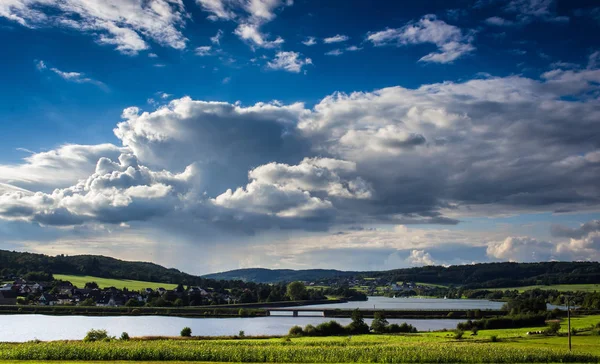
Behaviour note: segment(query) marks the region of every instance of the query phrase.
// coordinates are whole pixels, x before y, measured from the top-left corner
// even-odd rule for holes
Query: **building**
[[[58,302],[57,298],[52,295],[47,293],[43,293],[40,297],[39,299],[39,303],[43,305],[53,306],[54,305],[58,304]]]

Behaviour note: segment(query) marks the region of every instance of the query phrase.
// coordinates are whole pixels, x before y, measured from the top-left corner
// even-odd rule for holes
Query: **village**
[[[160,287],[156,289],[149,288],[139,291],[120,289],[114,287],[100,288],[95,282],[86,283],[85,287],[79,288],[66,281],[42,282],[29,282],[21,278],[17,278],[11,283],[5,283],[0,288],[0,305],[42,305],[46,306],[63,305],[72,305],[110,307],[127,306],[131,307],[148,306],[160,307],[217,304],[236,303],[235,299],[228,295],[215,292],[211,288],[204,289],[200,287],[179,285],[174,289],[170,290]]]
[[[175,289],[155,288],[146,288],[142,290],[130,290],[126,288],[121,289],[114,287],[101,288],[94,282],[87,282],[84,287],[78,287],[67,281],[56,281],[47,282],[29,281],[23,278],[15,278],[11,283],[4,283],[0,288],[0,305],[42,305],[46,306],[67,305],[110,307],[126,306],[131,307],[151,306],[149,307],[193,306],[223,304],[232,304],[246,302],[243,298],[247,290],[226,290],[216,291],[210,287],[186,286],[180,284]],[[388,282],[382,279],[338,278],[303,282],[309,291],[325,289],[329,291],[344,287],[372,296],[388,296],[392,297],[426,295],[433,291],[436,287],[409,282]]]

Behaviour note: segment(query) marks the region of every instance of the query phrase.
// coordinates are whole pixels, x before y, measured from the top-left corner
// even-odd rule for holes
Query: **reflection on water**
[[[304,326],[308,324],[316,325],[332,319],[320,317],[270,317],[248,318],[184,318],[157,316],[88,317],[84,316],[9,315],[0,317],[2,323],[0,333],[0,341],[21,342],[36,339],[45,341],[49,340],[82,339],[89,329],[104,329],[108,331],[109,335],[118,336],[125,331],[131,336],[151,336],[155,335],[178,336],[182,328],[187,326],[191,328],[193,335],[213,336],[228,335],[236,335],[242,329],[246,335],[285,335],[293,325],[299,325]],[[390,323],[399,323],[406,322],[416,327],[419,331],[437,330],[445,328],[454,329],[460,320],[433,320],[389,319]],[[344,325],[350,323],[350,319],[339,318],[335,320]],[[371,320],[365,319],[369,325]]]
[[[475,309],[501,309],[503,302],[498,302],[486,300],[456,299],[417,298],[394,298],[375,296],[377,297],[369,297],[369,301],[358,301],[336,304],[331,304],[304,306],[299,306],[309,308],[352,309],[356,308],[371,309],[406,309],[420,309],[425,310],[429,309],[433,310],[438,309],[454,309],[458,310]]]

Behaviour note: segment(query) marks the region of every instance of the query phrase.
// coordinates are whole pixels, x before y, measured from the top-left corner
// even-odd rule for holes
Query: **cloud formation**
[[[0,2],[0,16],[4,17],[32,29],[50,27],[59,27],[71,29],[93,35],[98,43],[113,45],[122,53],[132,55],[150,48],[146,40],[151,40],[163,46],[179,49],[185,49],[187,40],[181,31],[188,16],[182,0],[151,0],[147,1],[127,0],[109,0],[98,2],[92,2],[77,0],[51,1],[41,0],[12,0]]]
[[[69,82],[80,83],[87,83],[92,84],[104,90],[108,90],[108,87],[102,82],[91,78],[86,76],[82,73],[78,72],[66,72],[58,69],[58,68],[53,67],[49,69],[52,72],[53,72],[63,79]],[[43,71],[48,70],[46,63],[42,60],[38,60],[40,61],[36,61],[36,67],[39,71]]]
[[[309,58],[302,58],[298,52],[277,52],[274,59],[268,62],[267,63],[267,68],[275,70],[284,70],[289,72],[298,73],[306,66],[312,64],[312,60]]]
[[[275,48],[285,42],[282,37],[276,37],[271,41],[269,34],[265,34],[259,29],[265,24],[276,18],[276,11],[285,7],[293,5],[293,0],[196,0],[203,10],[210,13],[208,18],[214,21],[220,20],[235,21],[238,25],[234,32],[241,40],[248,42],[252,47],[267,48]]]
[[[333,93],[309,108],[303,103],[262,102],[251,105],[180,98],[146,112],[136,107],[126,108],[114,131],[122,145],[68,146],[29,156],[22,165],[0,165],[0,219],[16,223],[33,223],[45,226],[84,226],[98,224],[141,224],[148,221],[166,231],[195,237],[207,228],[243,234],[278,231],[338,231],[342,234],[303,238],[301,254],[311,254],[322,245],[338,253],[369,249],[375,261],[393,264],[452,264],[465,260],[447,261],[439,249],[444,244],[452,244],[479,259],[536,260],[597,257],[599,232],[594,221],[579,228],[554,227],[555,241],[505,233],[492,236],[453,236],[451,232],[436,231],[437,237],[423,229],[416,234],[400,229],[390,232],[344,228],[420,224],[450,225],[472,215],[490,216],[531,212],[594,211],[600,207],[600,126],[600,103],[593,95],[599,90],[596,69],[552,69],[538,80],[519,76],[488,77],[461,82],[435,83],[416,88],[392,87],[367,92]]]
[[[331,37],[327,37],[323,39],[323,42],[327,44],[334,43],[344,42],[350,39],[348,36],[344,35],[337,34],[337,35]]]
[[[367,40],[371,42],[376,46],[392,45],[401,46],[411,45],[425,43],[432,43],[438,47],[438,51],[430,53],[422,57],[419,61],[423,62],[444,63],[450,63],[463,56],[475,50],[475,48],[472,44],[473,38],[472,34],[463,34],[461,29],[438,19],[435,15],[430,14],[425,16],[418,21],[409,23],[401,28],[389,28],[382,31],[370,32],[367,36]]]

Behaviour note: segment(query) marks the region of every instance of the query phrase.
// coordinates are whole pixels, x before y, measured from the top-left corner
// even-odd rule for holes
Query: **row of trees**
[[[400,325],[396,324],[389,324],[385,316],[382,312],[376,312],[370,327],[364,320],[361,312],[358,309],[352,312],[352,322],[346,326],[343,326],[336,321],[331,321],[322,323],[316,326],[308,325],[303,328],[299,326],[293,326],[289,332],[289,336],[328,336],[351,335],[368,334],[372,332],[377,334],[388,333],[413,333],[417,332],[416,328],[406,323]]]

